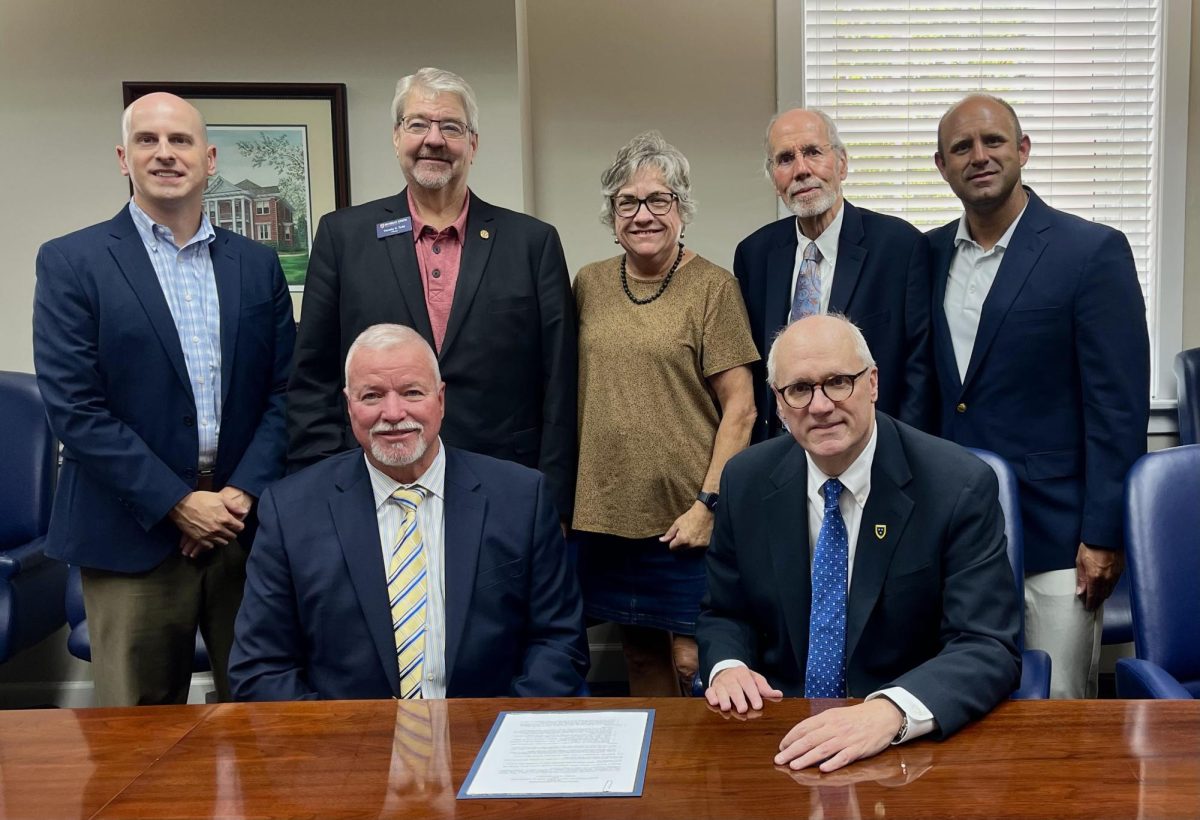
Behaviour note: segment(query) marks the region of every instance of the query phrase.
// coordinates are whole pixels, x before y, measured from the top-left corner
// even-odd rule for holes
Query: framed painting
[[[235,232],[277,250],[299,315],[299,304],[316,224],[325,213],[350,204],[346,89],[344,84],[274,83],[123,82],[124,106],[147,93],[166,91],[187,99],[199,109],[206,119],[209,143],[217,147],[217,170],[204,193],[204,208],[212,224]]]

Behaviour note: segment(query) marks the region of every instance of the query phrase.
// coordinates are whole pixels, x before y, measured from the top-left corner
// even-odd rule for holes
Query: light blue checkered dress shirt
[[[182,248],[176,247],[175,239],[170,229],[155,222],[131,199],[129,209],[159,282],[177,329],[196,406],[196,420],[199,443],[198,462],[200,471],[211,470],[216,458],[220,423],[221,356],[219,304],[210,249],[215,233],[206,214],[202,214],[199,230]]]

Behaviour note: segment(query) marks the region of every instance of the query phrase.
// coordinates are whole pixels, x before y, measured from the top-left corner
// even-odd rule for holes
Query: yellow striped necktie
[[[398,537],[392,551],[388,569],[387,582],[400,677],[400,698],[422,698],[421,689],[423,670],[427,598],[427,575],[426,558],[417,518],[417,509],[428,493],[423,487],[399,487],[391,496],[401,507],[403,515]]]

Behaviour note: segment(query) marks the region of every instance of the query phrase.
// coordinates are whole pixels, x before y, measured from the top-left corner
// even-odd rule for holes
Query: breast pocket
[[[536,306],[535,299],[531,296],[521,296],[517,297],[505,297],[492,299],[489,304],[489,312],[496,313],[531,310]]]
[[[523,560],[519,558],[486,569],[482,569],[477,572],[475,583],[475,590],[479,592],[507,582],[514,582],[522,577],[525,571]]]

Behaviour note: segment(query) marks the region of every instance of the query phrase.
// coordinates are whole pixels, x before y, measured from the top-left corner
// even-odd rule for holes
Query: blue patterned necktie
[[[796,283],[794,297],[788,321],[793,321],[820,312],[821,280],[820,282],[819,264],[823,257],[815,242],[810,242],[804,250],[801,264]]]
[[[839,496],[844,487],[839,480],[832,478],[824,483],[824,515],[815,548],[812,570],[812,591],[805,687],[805,698],[845,698],[845,648],[848,563],[848,535],[839,507]]]

